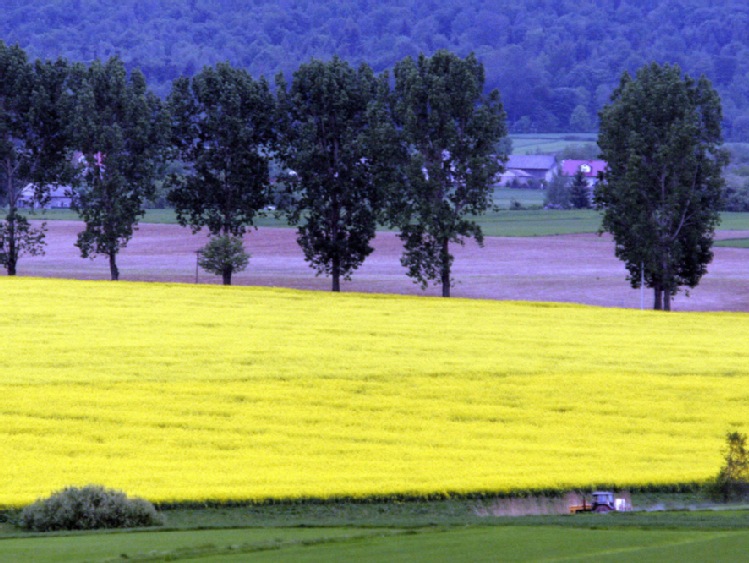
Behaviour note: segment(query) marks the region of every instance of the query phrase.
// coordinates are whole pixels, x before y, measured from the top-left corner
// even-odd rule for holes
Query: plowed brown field
[[[457,283],[452,292],[454,297],[485,298],[489,299],[575,302],[612,307],[640,308],[640,291],[629,288],[623,264],[614,257],[613,243],[609,237],[584,234],[530,238],[487,238],[483,249],[471,241],[463,247],[454,244],[454,273]],[[196,250],[205,244],[206,236],[175,225],[143,224],[118,259],[122,280],[196,283]],[[328,278],[315,276],[304,260],[293,229],[263,228],[245,235],[245,245],[252,256],[248,270],[235,276],[234,284],[326,290],[331,286]],[[682,292],[674,300],[674,309],[684,311],[749,311],[749,249],[714,248],[715,258],[702,282],[688,297]],[[21,258],[18,275],[88,279],[109,279],[107,258],[81,259],[74,243],[82,223],[70,221],[53,221],[48,223],[46,256]],[[342,291],[391,293],[435,296],[440,294],[439,288],[431,287],[424,292],[408,278],[400,263],[401,243],[394,233],[379,233],[374,243],[375,251],[349,281],[342,282]],[[198,283],[220,283],[218,278],[201,270],[197,274]],[[719,232],[719,238],[749,236],[743,232]],[[645,292],[645,307],[651,307],[651,293]]]

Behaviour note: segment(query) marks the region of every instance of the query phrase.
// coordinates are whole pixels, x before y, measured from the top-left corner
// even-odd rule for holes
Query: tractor
[[[611,511],[625,511],[630,509],[628,504],[625,499],[615,499],[613,492],[605,491],[592,492],[593,501],[589,504],[583,497],[583,504],[571,505],[569,509],[570,514],[575,514],[585,512],[607,513]]]

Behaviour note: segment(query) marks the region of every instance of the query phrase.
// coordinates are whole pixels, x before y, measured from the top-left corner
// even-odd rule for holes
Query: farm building
[[[49,199],[42,206],[35,197],[35,189],[33,184],[28,184],[21,192],[17,205],[19,208],[40,209],[66,209],[71,207],[72,200],[70,187],[54,185],[49,187]]]
[[[543,181],[544,182],[550,182],[558,172],[558,164],[554,155],[510,155],[505,166],[505,170],[501,175],[498,184],[504,186],[512,184],[515,185],[527,185]]]

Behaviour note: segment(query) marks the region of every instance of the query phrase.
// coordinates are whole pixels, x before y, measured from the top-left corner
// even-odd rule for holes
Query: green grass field
[[[527,237],[587,233],[594,233],[598,231],[601,221],[601,212],[594,210],[562,210],[530,209],[510,210],[511,201],[516,201],[525,207],[540,206],[543,202],[544,192],[540,190],[502,188],[495,191],[495,204],[504,209],[493,210],[479,217],[477,221],[486,236]],[[724,212],[721,216],[721,223],[717,230],[749,230],[749,213]],[[147,210],[141,223],[162,224],[177,224],[175,213],[170,208],[159,210]],[[77,216],[72,210],[51,210],[28,216],[32,219],[52,221],[57,220],[78,220]],[[257,218],[256,225],[262,227],[289,227],[284,218],[278,218],[271,216]],[[730,244],[721,243],[717,246],[741,246],[742,243]]]
[[[581,133],[579,134],[517,134],[511,135],[514,154],[556,154],[571,146],[589,145],[594,146],[597,140],[597,134],[593,133]]]
[[[546,191],[539,189],[511,188],[501,187],[495,188],[493,196],[494,204],[504,209],[510,209],[514,204],[519,204],[525,207],[533,206],[538,207],[543,206]]]
[[[721,247],[740,248],[749,248],[749,238],[739,238],[735,239],[729,239],[715,242],[715,246]]]
[[[340,561],[376,562],[398,561],[429,562],[442,561],[461,562],[527,561],[554,560],[581,561],[605,557],[608,561],[739,561],[749,549],[749,531],[716,531],[617,529],[573,529],[548,526],[482,526],[462,528],[374,529],[370,528],[270,528],[227,530],[199,530],[184,532],[142,532],[7,540],[0,542],[0,554],[6,561],[39,563],[113,560],[152,561],[274,562],[281,561],[307,562]]]
[[[25,534],[6,525],[0,526],[0,560],[17,562],[134,561],[372,561],[479,561],[588,560],[595,558],[618,561],[737,561],[749,548],[749,511],[651,512],[602,515],[527,517],[478,517],[471,501],[442,501],[433,503],[298,505],[255,506],[196,510],[180,509],[167,512],[167,528],[156,531],[134,530],[124,532],[108,531],[91,533]]]

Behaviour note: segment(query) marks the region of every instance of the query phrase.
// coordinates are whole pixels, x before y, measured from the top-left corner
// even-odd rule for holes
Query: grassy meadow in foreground
[[[669,314],[579,306],[393,296],[319,293],[276,289],[1,278],[0,283],[4,297],[3,351],[0,357],[0,504],[20,505],[67,485],[98,483],[154,500],[349,497],[507,491],[546,488],[675,483],[707,480],[718,470],[726,430],[745,430],[749,415],[749,317],[742,314]]]
[[[15,562],[51,563],[61,561],[112,561],[125,559],[155,561],[292,561],[296,562],[345,561],[379,562],[384,561],[486,561],[589,560],[604,557],[609,561],[740,561],[749,547],[749,531],[650,530],[634,529],[576,529],[547,526],[474,526],[449,528],[435,527],[403,529],[383,528],[274,528],[145,532],[9,539],[0,542],[0,555]]]

